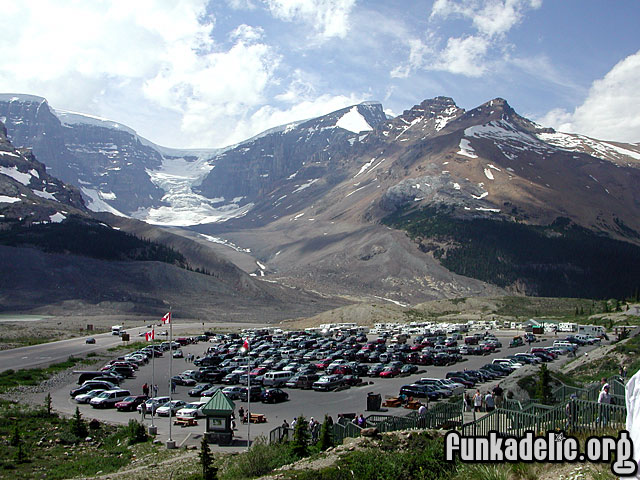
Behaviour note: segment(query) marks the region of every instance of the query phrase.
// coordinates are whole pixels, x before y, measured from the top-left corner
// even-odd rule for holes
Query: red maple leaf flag
[[[248,352],[249,352],[249,343],[248,339],[245,339],[242,347],[243,351]]]
[[[145,333],[145,337],[146,341],[150,341],[155,339],[155,330],[151,330],[153,331],[147,332]]]
[[[171,323],[171,312],[167,312],[162,318],[162,324]]]

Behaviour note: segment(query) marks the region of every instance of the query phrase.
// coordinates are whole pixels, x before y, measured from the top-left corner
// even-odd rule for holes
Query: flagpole
[[[167,443],[167,448],[171,449],[175,448],[175,444],[172,439],[172,410],[171,406],[173,390],[172,387],[173,382],[172,377],[173,350],[173,345],[172,328],[173,322],[171,316],[171,305],[169,308],[170,340],[170,361],[169,398],[170,405],[169,412],[169,437]]]
[[[251,390],[250,389],[251,385],[250,380],[250,360],[249,349],[248,347],[246,352],[247,358],[247,420],[248,418],[247,425],[247,449],[251,448],[250,447],[250,436],[251,414],[251,405],[250,394]]]
[[[155,380],[155,346],[152,342],[152,375],[151,392],[155,391],[154,390]],[[154,407],[154,403],[152,401],[151,406],[151,425],[149,428],[149,433],[153,435],[157,434],[157,430],[154,424],[154,415],[155,411]],[[155,329],[153,326],[152,331],[152,340],[156,339],[155,338]]]

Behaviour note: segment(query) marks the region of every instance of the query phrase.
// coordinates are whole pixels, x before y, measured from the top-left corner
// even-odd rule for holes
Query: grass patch
[[[0,452],[0,478],[41,478],[60,479],[82,476],[93,476],[99,471],[106,473],[116,471],[130,462],[135,450],[129,447],[138,430],[130,425],[118,427],[100,423],[92,424],[81,418],[83,428],[78,430],[77,419],[65,419],[54,414],[48,415],[45,409],[34,408],[3,401],[0,405],[0,439],[12,438]],[[79,430],[83,435],[78,435]]]
[[[5,392],[21,385],[37,385],[59,372],[73,367],[79,364],[90,364],[96,361],[94,358],[89,359],[87,358],[69,357],[67,361],[53,364],[45,368],[39,368],[15,370],[10,369],[0,372],[0,393]]]
[[[264,475],[281,466],[294,462],[298,459],[293,453],[289,443],[281,443],[269,444],[265,437],[257,437],[248,452],[236,456],[226,457],[220,467],[218,477],[222,480],[231,480],[251,478]]]

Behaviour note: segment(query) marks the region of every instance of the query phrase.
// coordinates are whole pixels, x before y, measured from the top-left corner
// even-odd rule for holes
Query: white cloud
[[[355,0],[263,0],[267,5],[272,15],[282,20],[292,22],[302,22],[310,26],[322,41],[334,37],[345,38],[349,30],[349,18],[352,10],[355,5]]]
[[[440,70],[445,70],[452,73],[475,77],[483,75],[486,71],[485,56],[489,47],[489,42],[485,37],[477,36],[471,36],[463,38],[448,38],[447,47],[441,52],[437,61],[434,67]]]
[[[638,80],[640,76],[640,50],[617,63],[602,79],[597,80],[593,83],[585,101],[571,113],[561,109],[554,109],[538,120],[541,124],[551,126],[560,131],[578,133],[594,137],[599,139],[626,142],[640,142],[640,93],[638,89]]]
[[[436,0],[432,8],[431,18],[440,17],[458,16],[471,20],[479,33],[488,36],[503,35],[520,22],[524,15],[525,11],[531,8],[536,9],[541,6],[541,0],[466,0],[462,1],[450,0]]]
[[[430,20],[431,28],[437,21],[452,18],[460,18],[471,22],[473,34],[444,37],[433,28],[428,31],[425,40],[412,39],[406,42],[410,50],[409,59],[392,70],[391,77],[408,77],[414,70],[438,70],[470,77],[478,77],[484,75],[492,62],[491,55],[494,51],[501,54],[507,51],[508,44],[505,39],[507,33],[522,21],[527,10],[539,8],[542,0],[436,0],[431,8]]]

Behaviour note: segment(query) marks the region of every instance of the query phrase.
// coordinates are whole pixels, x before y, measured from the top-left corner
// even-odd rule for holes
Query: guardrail
[[[366,427],[376,427],[380,433],[401,430],[442,428],[447,429],[459,429],[464,436],[473,435],[486,436],[491,430],[507,435],[524,436],[527,431],[542,433],[551,430],[564,430],[568,432],[582,431],[592,433],[606,428],[623,429],[626,423],[626,409],[624,397],[624,384],[615,378],[609,380],[612,392],[613,404],[597,404],[600,387],[598,383],[585,388],[572,387],[564,384],[553,391],[553,398],[560,403],[553,405],[544,405],[530,401],[521,401],[505,398],[501,407],[471,422],[463,423],[463,401],[436,403],[422,416],[415,410],[403,416],[372,414],[366,417]],[[359,437],[363,428],[349,421],[334,423],[332,431],[334,442],[341,443],[346,437]],[[290,441],[293,437],[293,429],[278,427],[270,432],[269,442]],[[570,398],[575,393],[578,398]]]

